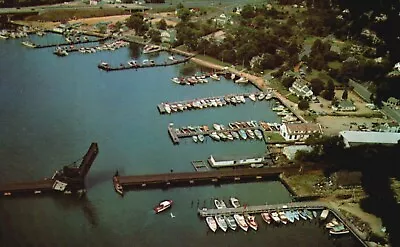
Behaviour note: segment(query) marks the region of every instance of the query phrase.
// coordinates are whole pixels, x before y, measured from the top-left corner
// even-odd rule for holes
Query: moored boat
[[[312,220],[313,218],[312,212],[307,209],[304,209],[304,213],[305,213],[308,219]]]
[[[285,213],[289,222],[294,223],[295,219],[292,211],[286,211]]]
[[[227,216],[224,216],[224,218],[229,228],[235,231],[237,229],[237,225],[235,219],[234,220],[233,216],[229,216],[231,215]]]
[[[340,224],[340,225],[332,227],[333,228],[329,230],[329,232],[330,234],[335,235],[348,234],[349,232],[349,230],[342,224]]]
[[[193,141],[196,143],[198,142],[198,138],[195,134],[194,136],[192,136]]]
[[[248,83],[248,79],[247,79],[243,77],[238,78],[240,79],[235,80],[235,83]]]
[[[198,134],[198,139],[200,142],[204,142],[205,137],[203,136],[205,135],[200,134],[199,136]]]
[[[240,207],[240,203],[238,199],[234,197],[231,197],[230,200],[231,205],[235,208],[239,208]]]
[[[246,132],[247,136],[248,136],[252,139],[256,138],[255,137],[255,135],[253,131],[249,129],[247,129]]]
[[[225,232],[227,231],[228,227],[228,226],[223,216],[221,215],[217,215],[216,217],[215,215],[215,219],[216,221],[218,226]]]
[[[161,201],[154,209],[155,213],[159,213],[163,211],[164,211],[172,206],[173,202],[172,200],[163,200],[165,201]]]
[[[248,230],[248,226],[245,220],[244,216],[238,214],[234,214],[234,218],[241,229],[247,232]]]
[[[244,140],[248,139],[247,138],[247,135],[245,131],[242,129],[240,129],[239,132],[240,137]]]
[[[115,174],[113,177],[113,183],[115,191],[122,196],[123,196],[123,188],[119,181],[119,174],[117,170]]]
[[[280,218],[278,213],[274,211],[274,213],[273,211],[270,215],[273,220],[277,223],[281,222],[280,221]]]
[[[207,217],[206,218],[206,222],[210,229],[214,232],[217,230],[217,224],[213,217],[209,216]]]
[[[211,138],[216,141],[220,141],[220,137],[218,136],[217,132],[212,132],[210,135]]]
[[[298,211],[293,211],[293,215],[296,220],[300,220],[300,217]]]
[[[232,131],[231,134],[235,139],[239,139],[240,138],[239,134],[235,131]]]
[[[286,215],[283,211],[279,211],[278,213],[280,220],[283,224],[287,224],[288,220],[288,219]]]
[[[246,213],[245,218],[247,223],[252,229],[256,230],[258,229],[258,225],[256,221],[255,220],[255,216],[247,214]]]
[[[261,92],[258,96],[259,97],[257,97],[259,101],[260,99],[260,101],[264,99],[265,98],[265,94]]]
[[[268,212],[263,212],[265,213],[261,213],[261,216],[264,221],[269,224],[272,222],[272,218],[270,216]]]
[[[249,97],[252,101],[256,101],[256,97],[255,94],[250,94]]]
[[[303,210],[298,210],[299,215],[303,220],[307,220],[308,218],[306,214],[305,214]]]
[[[216,74],[212,74],[211,76],[210,74],[210,78],[217,81],[220,81],[220,77]]]
[[[220,200],[216,199],[214,199],[214,203],[217,209],[221,209],[225,207],[224,206],[221,202]]]
[[[263,139],[263,135],[261,131],[257,129],[253,131],[255,132],[254,133],[256,137],[260,140]]]

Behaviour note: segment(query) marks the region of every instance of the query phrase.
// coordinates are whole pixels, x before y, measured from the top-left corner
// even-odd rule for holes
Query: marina
[[[70,42],[59,43],[47,44],[37,44],[30,41],[26,41],[20,42],[24,45],[31,48],[44,48],[55,47],[68,46],[82,44],[98,42],[104,41],[108,39],[109,39],[109,37],[106,37],[102,38],[98,38],[91,40],[78,40],[80,41],[75,40]]]
[[[113,51],[129,45],[129,43],[121,40],[117,40],[94,46],[86,47],[82,46],[80,47],[72,45],[60,47],[61,46],[57,46],[53,53],[54,54],[60,56],[65,56],[69,54],[69,53],[78,52],[82,54],[89,54],[98,52],[103,51]]]
[[[122,63],[118,66],[114,67],[105,62],[100,62],[97,67],[102,70],[109,72],[110,71],[115,71],[131,69],[135,69],[157,67],[162,67],[175,65],[188,62],[190,59],[190,57],[186,57],[186,58],[178,60],[170,61],[172,60],[167,60],[162,63],[156,63],[152,60],[148,60],[148,59],[142,61],[141,63],[133,60],[129,61],[125,63]]]

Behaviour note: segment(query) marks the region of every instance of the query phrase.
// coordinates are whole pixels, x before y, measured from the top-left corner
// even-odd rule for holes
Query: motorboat
[[[263,212],[265,213],[261,213],[261,216],[264,221],[268,224],[270,224],[272,222],[272,218],[270,216],[268,212]]]
[[[113,183],[115,191],[122,196],[123,196],[123,188],[119,181],[119,174],[117,170],[115,174],[113,177]]]
[[[240,137],[244,140],[248,139],[247,138],[247,135],[245,131],[242,129],[240,129],[239,132]]]
[[[246,78],[242,77],[238,78],[240,79],[235,80],[235,83],[248,83],[248,80]]]
[[[167,58],[172,61],[178,60],[172,55]]]
[[[221,129],[221,126],[218,124],[214,123],[213,126],[214,129],[218,131],[222,130]]]
[[[299,215],[303,220],[307,220],[308,217],[307,216],[304,212],[303,210],[298,210]]]
[[[289,222],[294,223],[295,219],[293,214],[292,211],[286,211],[285,213]]]
[[[194,136],[192,136],[193,141],[196,143],[198,142],[198,138],[195,134]]]
[[[252,101],[256,101],[256,98],[255,94],[251,94],[248,96]]]
[[[313,216],[314,218],[318,218],[318,214],[317,211],[313,210],[315,211],[312,211]]]
[[[234,220],[233,216],[229,216],[231,215],[228,216],[224,216],[224,218],[228,226],[228,227],[234,231],[237,229],[237,225],[235,219]]]
[[[255,216],[247,214],[246,213],[245,218],[247,223],[252,229],[256,230],[258,229],[258,225],[256,221],[255,220]]]
[[[160,212],[164,211],[172,206],[173,202],[172,200],[165,200],[161,202],[154,208],[154,210],[156,213],[160,213]]]
[[[243,215],[235,214],[233,215],[235,216],[233,216],[235,220],[241,229],[247,232],[248,230],[248,226],[246,222],[245,217]]]
[[[279,211],[278,214],[280,219],[283,224],[287,224],[288,220],[287,216],[286,215],[283,211]]]
[[[282,111],[286,108],[282,105],[278,105],[278,106],[272,108],[273,111]]]
[[[264,99],[265,98],[265,94],[261,92],[258,96],[259,97],[257,97],[259,101],[260,99],[260,101]]]
[[[235,208],[239,208],[241,206],[239,200],[237,198],[233,197],[231,197],[230,200],[231,205]]]
[[[224,207],[225,203],[222,204],[220,200],[216,199],[214,199],[214,203],[217,209],[221,209],[225,208],[227,206]]]
[[[300,217],[298,211],[293,211],[292,213],[295,219],[298,221],[300,220]]]
[[[169,114],[171,113],[171,109],[169,105],[167,104],[165,104],[164,107],[165,111]]]
[[[199,136],[198,134],[198,139],[200,142],[204,142],[205,139],[204,135],[200,134]]]
[[[262,163],[258,163],[256,164],[254,163],[249,166],[252,168],[261,168],[265,165]]]
[[[320,217],[321,220],[325,220],[327,217],[329,213],[329,210],[328,209],[324,209],[321,214]]]
[[[242,95],[240,95],[239,98],[242,103],[245,103],[246,101],[244,96]]]
[[[334,227],[340,225],[339,221],[335,218],[333,219],[324,226],[329,229]]]
[[[280,221],[280,218],[277,212],[273,211],[275,212],[273,212],[270,214],[272,219],[277,223],[281,222]]]
[[[273,97],[271,93],[267,93],[266,97],[265,95],[265,100],[269,100],[273,98],[271,97]]]
[[[308,219],[312,220],[313,218],[312,212],[307,209],[304,209],[304,213],[305,213]]]
[[[232,131],[230,132],[232,136],[236,139],[239,139],[240,138],[239,134],[235,131]]]
[[[212,74],[211,73],[210,78],[217,81],[220,81],[220,77],[216,74]]]
[[[263,139],[263,135],[261,131],[257,129],[253,131],[255,132],[254,133],[259,140]]]
[[[220,200],[220,204],[222,208],[227,208],[227,207],[224,201],[222,200]]]
[[[335,226],[331,229],[329,231],[330,234],[335,235],[348,234],[349,232],[349,230],[345,228],[346,227],[342,224],[341,224],[337,226]]]
[[[132,61],[128,61],[128,65],[132,67],[136,67],[137,66],[137,62],[134,60],[130,60]]]
[[[214,232],[217,230],[217,224],[213,217],[209,216],[207,217],[206,218],[206,222],[210,229]]]
[[[221,215],[217,215],[216,217],[215,215],[215,219],[216,221],[218,226],[225,232],[227,231],[228,227],[228,226],[223,216]]]
[[[216,132],[212,132],[210,135],[211,138],[217,141],[221,141],[219,140],[221,139]]]
[[[228,132],[225,133],[225,134],[228,140],[233,141],[234,139],[234,137]]]
[[[246,132],[248,136],[252,139],[256,138],[255,137],[255,135],[252,130],[248,129],[247,128]]]
[[[224,133],[220,132],[219,134],[218,132],[218,136],[222,139],[220,140],[226,141],[227,139],[227,137]]]

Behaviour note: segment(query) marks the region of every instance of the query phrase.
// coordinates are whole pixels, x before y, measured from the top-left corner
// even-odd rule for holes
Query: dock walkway
[[[110,38],[108,37],[104,37],[106,38],[100,38],[93,40],[85,40],[81,41],[67,42],[63,43],[51,44],[41,45],[32,43],[32,48],[46,48],[53,47],[64,46],[68,46],[80,44],[91,43],[97,42],[104,41]]]
[[[0,186],[0,193],[5,196],[10,195],[14,193],[26,193],[28,192],[39,193],[47,191],[51,191],[54,183],[54,180],[50,179],[45,179],[36,181],[28,182],[19,182],[1,185]]]

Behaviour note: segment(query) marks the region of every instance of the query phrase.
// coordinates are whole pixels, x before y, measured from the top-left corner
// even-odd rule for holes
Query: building
[[[289,88],[289,91],[294,94],[298,97],[304,97],[302,98],[308,97],[308,98],[312,97],[313,93],[312,90],[309,89],[305,80],[298,78],[296,78],[296,79],[293,83],[292,87]]]
[[[345,147],[349,148],[349,147],[361,145],[366,144],[375,144],[394,145],[400,143],[400,133],[381,132],[353,131],[342,131],[338,134],[343,138],[343,141],[345,145]]]
[[[396,107],[400,106],[400,100],[397,99],[393,97],[390,97],[386,102],[387,105],[392,107]]]
[[[338,103],[337,105],[333,105],[332,108],[335,111],[355,111],[357,110],[356,107],[352,101],[348,100],[343,100],[339,102]]]
[[[167,43],[171,44],[175,42],[176,40],[176,31],[173,29],[169,29],[165,30],[161,30],[161,42],[163,43]]]
[[[287,146],[283,148],[282,154],[283,154],[286,156],[288,160],[294,160],[297,152],[298,151],[310,152],[314,149],[310,146],[304,145],[290,145],[292,146]]]
[[[400,133],[400,125],[398,123],[394,122],[389,122],[391,123],[385,123],[380,125],[379,127],[379,131],[382,132],[383,132]]]
[[[265,157],[253,158],[247,158],[235,160],[219,160],[215,158],[211,155],[207,160],[211,167],[216,168],[231,167],[247,165],[248,166],[259,164],[261,165],[263,164],[267,161]]]
[[[301,141],[306,139],[311,135],[316,134],[320,134],[322,133],[322,129],[320,124],[308,123],[285,123],[281,125],[280,129],[280,133],[285,140],[288,141]]]

